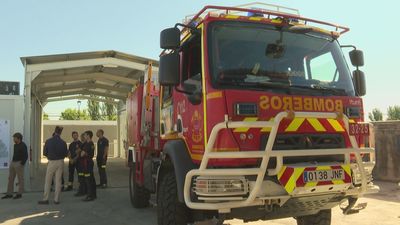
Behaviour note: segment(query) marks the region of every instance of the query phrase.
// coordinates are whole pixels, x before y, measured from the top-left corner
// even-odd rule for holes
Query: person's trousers
[[[79,183],[78,192],[76,193],[81,194],[87,194],[86,184],[85,177],[83,162],[82,160],[78,160],[75,165],[76,165],[76,168],[78,176],[78,181]]]
[[[84,169],[84,173],[86,186],[87,190],[87,197],[91,198],[95,198],[97,197],[96,188],[96,184],[94,175],[93,171],[94,165],[94,163],[92,159],[86,161],[86,169]]]
[[[68,184],[68,186],[73,186],[74,177],[75,173],[76,165],[74,164],[69,163],[68,167],[69,171]]]
[[[103,184],[107,185],[107,181],[106,168],[106,164],[107,160],[99,159],[97,159],[97,164],[100,180],[100,185],[105,185]]]
[[[96,184],[94,176],[93,170],[88,173],[85,174],[85,179],[87,191],[87,196],[91,198],[97,198],[96,188]]]
[[[25,166],[21,165],[21,161],[17,161],[15,162],[11,162],[9,169],[9,175],[8,182],[7,195],[12,195],[14,191],[14,182],[16,175],[18,178],[18,194],[22,194],[24,190],[24,167]]]
[[[62,177],[64,164],[64,160],[62,159],[60,160],[49,160],[47,167],[47,169],[45,179],[44,193],[43,200],[47,201],[49,199],[49,195],[51,190],[51,185],[54,175],[55,177],[55,192],[54,201],[58,202],[60,198],[60,194],[62,186]]]
[[[87,190],[85,177],[83,172],[79,171],[78,172],[78,180],[79,184],[78,193],[81,194],[87,194]]]

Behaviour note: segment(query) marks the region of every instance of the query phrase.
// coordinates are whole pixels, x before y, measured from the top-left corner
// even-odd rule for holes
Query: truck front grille
[[[293,150],[314,149],[318,150],[338,148],[345,148],[345,142],[343,136],[340,134],[278,134],[274,143],[273,148],[274,151],[285,150]],[[344,155],[322,155],[320,156],[312,156],[290,157],[284,157],[284,164],[289,164],[303,162],[344,162]],[[260,149],[264,150],[268,139],[268,135],[262,135],[261,140],[261,144]],[[274,168],[276,164],[276,158],[271,158],[268,168]]]

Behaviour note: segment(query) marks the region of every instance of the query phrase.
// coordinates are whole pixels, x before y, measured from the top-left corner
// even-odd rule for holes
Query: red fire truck
[[[355,205],[358,198],[367,193],[376,192],[379,188],[372,183],[372,170],[374,166],[374,149],[363,146],[369,133],[368,124],[363,123],[363,103],[361,97],[366,93],[364,73],[358,69],[364,64],[362,52],[353,46],[339,45],[338,37],[350,30],[345,27],[300,16],[296,10],[278,6],[274,9],[256,8],[252,5],[239,7],[206,6],[195,15],[161,32],[160,45],[163,50],[160,56],[159,69],[150,63],[142,80],[130,94],[127,102],[129,147],[127,155],[130,172],[130,195],[133,206],[139,208],[148,206],[152,198],[157,208],[159,225],[184,225],[198,221],[213,220],[219,223],[232,218],[238,218],[247,221],[294,217],[299,225],[327,225],[331,223],[331,208],[341,205],[345,214],[356,213],[363,205]],[[355,69],[351,74],[342,51],[346,47],[352,47],[349,58]]]

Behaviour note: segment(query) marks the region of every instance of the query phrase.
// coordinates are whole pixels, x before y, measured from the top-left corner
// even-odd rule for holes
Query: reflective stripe
[[[314,118],[308,118],[307,120],[316,131],[321,132],[325,132],[326,130],[321,123],[320,123],[318,119]]]
[[[78,173],[78,176],[84,176],[84,173]]]
[[[273,129],[270,127],[265,127],[261,129],[261,132],[269,132]],[[274,121],[274,117],[272,117],[269,121],[269,122],[273,122]]]
[[[332,180],[332,183],[336,185],[340,184],[344,184],[345,182],[342,180]]]
[[[289,194],[290,193],[293,192],[293,191],[296,186],[296,182],[303,173],[303,172],[305,168],[295,168],[293,173],[292,176],[290,176],[289,180],[285,186],[285,188]]]
[[[313,187],[327,185],[338,185],[351,183],[351,170],[350,165],[336,165],[332,166],[328,166],[308,167],[299,167],[283,166],[281,170],[277,175],[278,179],[281,184],[290,195],[296,187],[304,187],[308,188]],[[317,182],[318,181],[310,182],[305,182],[303,175],[304,171],[314,171],[335,170],[339,169],[343,167],[344,173],[344,179],[338,180],[325,181]]]
[[[234,132],[246,132],[251,128],[247,127],[242,127],[234,129],[233,133]],[[256,117],[247,117],[242,121],[249,122],[254,122],[258,120],[258,118]]]
[[[218,91],[216,92],[212,92],[207,94],[207,100],[218,98],[222,98],[222,91]]]
[[[341,166],[350,177],[351,175],[351,170],[350,165],[343,165]]]
[[[262,17],[250,17],[247,19],[251,20],[256,21],[260,21],[264,18]]]
[[[86,174],[83,176],[87,177],[90,177],[90,174]]]
[[[236,15],[235,15],[226,15],[225,18],[230,19],[236,19],[240,17]]]
[[[106,165],[102,165],[101,168],[106,168]]]
[[[272,19],[271,22],[274,23],[282,23],[282,20],[280,19]]]
[[[299,128],[303,123],[305,119],[306,118],[294,118],[287,128],[285,130],[286,132],[290,132],[297,131]]]
[[[339,120],[333,119],[327,119],[327,120],[330,124],[335,130],[335,131],[339,132],[343,132],[344,130],[342,126],[338,121]]]

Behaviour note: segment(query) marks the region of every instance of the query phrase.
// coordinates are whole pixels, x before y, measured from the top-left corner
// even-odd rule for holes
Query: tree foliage
[[[101,120],[100,109],[100,103],[98,101],[88,100],[88,113],[92,121],[93,120]],[[92,97],[94,97],[93,95]]]
[[[378,108],[374,108],[368,115],[370,121],[382,121],[383,119],[383,114]]]
[[[117,110],[115,105],[113,104],[108,103],[104,102],[102,105],[101,109],[104,121],[105,120],[116,120],[117,118]],[[113,100],[110,98],[104,98],[107,100]]]
[[[388,110],[387,111],[387,120],[400,120],[400,106],[394,105],[396,106],[389,106]]]
[[[49,120],[49,115],[47,113],[43,113],[43,120]]]
[[[90,120],[90,117],[87,111],[85,110],[81,110],[79,111],[76,109],[67,108],[69,109],[65,109],[64,112],[61,112],[60,120]]]
[[[117,118],[117,110],[115,105],[108,103],[104,102],[100,103],[99,101],[89,100],[88,101],[88,110],[91,120],[116,120]],[[113,100],[110,98],[105,98],[105,100]],[[93,96],[91,97],[96,97],[94,96]]]

